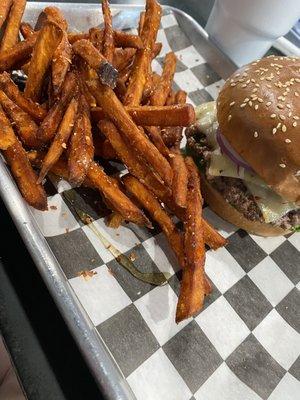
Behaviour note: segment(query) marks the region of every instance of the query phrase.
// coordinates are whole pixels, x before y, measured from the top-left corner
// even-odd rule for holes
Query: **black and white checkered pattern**
[[[106,227],[104,219],[108,212],[99,196],[94,191],[83,188],[72,189],[67,182],[53,179],[47,183],[49,198],[49,210],[45,212],[31,210],[72,287],[126,377],[138,400],[256,400],[260,399],[279,400],[297,400],[300,395],[300,234],[268,239],[245,233],[220,219],[206,207],[203,215],[230,241],[226,248],[207,252],[206,271],[215,289],[207,300],[204,309],[195,317],[176,325],[174,319],[179,288],[180,273],[178,264],[163,235],[157,227],[153,232],[128,223],[116,230]],[[172,12],[163,16],[158,38],[163,44],[162,56],[173,49],[178,58],[175,86],[188,92],[189,101],[196,105],[215,98],[223,81],[209,66],[181,30]],[[77,205],[92,216],[100,232],[123,253],[136,256],[135,263],[141,271],[168,271],[173,275],[168,285],[157,287],[138,281],[122,268],[102,245],[92,231],[81,223],[76,214],[69,208],[64,193],[71,189]],[[77,274],[83,270],[92,270],[97,274],[86,280]],[[154,70],[161,72],[162,57],[152,63]],[[110,172],[119,170],[116,163]]]

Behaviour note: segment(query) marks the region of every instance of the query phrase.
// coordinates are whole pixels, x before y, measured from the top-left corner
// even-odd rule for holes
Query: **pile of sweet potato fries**
[[[186,103],[186,93],[180,90],[175,92],[171,89],[176,66],[176,57],[172,52],[165,55],[162,74],[158,76],[151,68],[151,62],[160,52],[162,45],[156,42],[161,16],[161,6],[154,0],[147,0],[145,12],[141,12],[137,36],[113,29],[111,12],[107,0],[102,0],[103,28],[93,27],[88,32],[76,33],[68,31],[68,24],[58,7],[46,7],[40,15],[34,27],[21,21],[27,0],[0,0],[0,28],[3,32],[0,44],[0,148],[24,198],[31,206],[41,210],[47,210],[47,198],[42,184],[46,175],[52,173],[64,178],[76,186],[83,185],[98,190],[112,212],[108,224],[115,227],[124,221],[128,221],[151,228],[151,219],[161,227],[178,259],[183,271],[181,287],[176,316],[178,322],[195,314],[201,309],[205,295],[210,293],[211,287],[204,270],[205,258],[205,244],[215,250],[226,242],[202,217],[202,201],[198,170],[191,158],[182,156],[180,149],[183,128],[194,122],[195,116],[193,107]],[[100,164],[103,159],[122,162],[129,171],[124,177],[109,177]],[[15,70],[23,71],[25,87],[21,89],[13,80]],[[183,222],[183,232],[178,229],[172,219],[173,214]]]

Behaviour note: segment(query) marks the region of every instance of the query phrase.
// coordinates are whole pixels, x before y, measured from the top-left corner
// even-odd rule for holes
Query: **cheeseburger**
[[[202,177],[202,191],[205,199],[211,209],[226,220],[252,233],[265,236],[276,236],[299,230],[300,224],[300,58],[271,56],[251,63],[240,69],[227,80],[218,97],[217,102],[204,103],[196,109],[197,123],[186,130],[187,140],[187,151],[198,163]]]

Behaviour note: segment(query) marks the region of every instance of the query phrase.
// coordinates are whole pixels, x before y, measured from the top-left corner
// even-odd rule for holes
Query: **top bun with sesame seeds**
[[[293,202],[300,203],[300,58],[290,57],[271,56],[251,63],[240,69],[227,80],[219,95],[217,103],[217,114],[220,130],[234,150],[238,153],[267,184],[284,199]]]

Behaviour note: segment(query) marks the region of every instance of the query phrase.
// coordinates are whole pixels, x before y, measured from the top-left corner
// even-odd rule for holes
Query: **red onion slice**
[[[219,129],[218,128],[216,138],[219,145],[222,153],[226,155],[233,163],[237,165],[238,168],[241,167],[251,172],[254,172],[250,165],[243,159],[240,156],[231,146],[227,140],[221,133]]]

